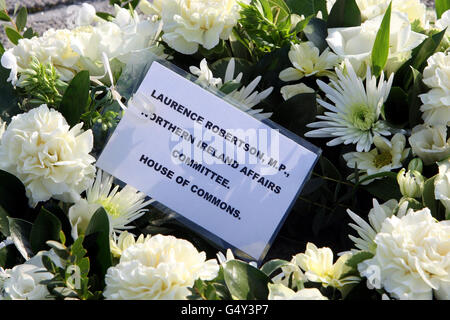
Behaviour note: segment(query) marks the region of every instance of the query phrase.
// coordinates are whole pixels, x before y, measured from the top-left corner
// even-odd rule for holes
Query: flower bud
[[[419,171],[417,172],[422,173],[423,169],[423,163],[421,159],[420,158],[416,158],[412,160],[411,160],[408,166],[408,170],[411,171]]]
[[[409,170],[405,173],[406,170],[404,168],[397,174],[397,179],[401,192],[404,197],[413,198],[420,198],[422,195],[425,181],[424,178],[420,172],[415,170]]]

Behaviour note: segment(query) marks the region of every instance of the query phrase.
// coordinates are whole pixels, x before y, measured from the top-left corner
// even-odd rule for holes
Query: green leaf
[[[17,31],[10,27],[6,26],[5,28],[5,32],[9,40],[15,45],[17,45],[20,39],[22,39],[22,37]]]
[[[63,115],[71,127],[79,123],[81,115],[85,112],[88,104],[89,96],[90,82],[89,71],[80,71],[71,81],[63,96],[59,110]]]
[[[4,237],[8,237],[10,235],[9,228],[8,217],[8,213],[4,210],[2,206],[0,206],[0,233],[4,235]]]
[[[352,275],[359,275],[358,269],[357,268],[358,264],[359,264],[364,261],[370,259],[374,256],[374,254],[368,251],[361,251],[359,252],[354,254],[351,258],[347,260],[345,264],[350,270],[346,271],[343,275],[342,273],[341,279]]]
[[[16,24],[17,28],[20,32],[23,31],[26,25],[27,21],[27,17],[28,15],[26,7],[21,7],[16,18]]]
[[[5,171],[0,170],[0,204],[3,208],[10,216],[17,217],[22,216],[29,210],[28,205],[28,200],[26,196],[25,188],[21,181],[13,175]]]
[[[327,1],[325,0],[285,0],[285,1],[291,12],[300,16],[303,15],[306,17],[312,15],[316,16],[320,10],[324,19],[328,19]]]
[[[424,185],[424,189],[422,198],[424,206],[429,208],[433,217],[434,217],[439,220],[443,217],[439,217],[439,211],[438,213],[439,205],[439,201],[435,199],[435,180],[437,177],[437,175],[427,180]]]
[[[354,187],[355,191],[358,187],[362,187],[374,196],[379,198],[385,201],[392,199],[400,199],[402,196],[397,181],[397,173],[393,172],[383,172],[379,173],[365,177],[366,178],[360,180]],[[373,180],[369,185],[360,185],[365,182],[377,178],[382,180]]]
[[[57,217],[50,212],[44,208],[41,208],[40,212],[35,221],[31,230],[30,241],[31,247],[34,253],[36,253],[42,250],[48,249],[46,241],[51,240],[56,241],[60,239],[61,223]]]
[[[277,270],[281,268],[290,264],[290,262],[285,260],[277,259],[273,260],[271,260],[266,263],[261,267],[261,271],[263,272],[269,277]]]
[[[2,44],[1,42],[0,45],[0,57],[4,54],[5,50],[5,49]]]
[[[234,78],[240,73],[244,74],[241,83],[248,83],[250,80],[252,64],[247,60],[238,58],[234,58],[235,64],[235,71],[233,77]],[[223,79],[225,78],[226,70],[231,58],[224,58],[218,60],[210,65],[210,68],[216,78],[217,77]]]
[[[424,40],[421,45],[420,45],[413,50],[411,59],[406,62],[397,72],[395,81],[398,86],[402,86],[405,88],[409,88],[413,79],[413,75],[411,67],[415,69],[420,72],[423,72],[427,64],[428,58],[432,56],[436,52],[440,45],[445,34],[446,30],[444,30]]]
[[[10,22],[11,20],[11,19],[8,14],[4,11],[0,11],[0,20],[3,21]]]
[[[220,88],[220,91],[227,95],[240,88],[242,84],[234,82],[231,81],[226,83]]]
[[[272,117],[272,120],[285,127],[289,130],[299,135],[303,135],[307,130],[306,125],[314,120],[317,113],[316,93],[306,93],[297,95],[291,98],[278,106]]]
[[[115,16],[111,14],[106,12],[97,12],[96,15],[101,18],[107,21],[111,21],[114,17]]]
[[[381,73],[386,65],[388,58],[389,54],[390,34],[390,26],[392,6],[392,2],[391,2],[383,18],[380,28],[377,33],[374,44],[372,52],[372,68],[374,75],[378,77]]]
[[[0,118],[8,123],[12,117],[20,112],[18,105],[18,100],[17,95],[13,87],[10,82],[6,82],[9,76],[11,71],[7,69],[0,65]]]
[[[429,89],[424,85],[423,81],[423,75],[417,70],[411,67],[413,78],[413,84],[410,89],[408,95],[409,117],[409,126],[411,129],[422,122],[422,113],[420,109],[422,102],[419,96],[424,93]]]
[[[269,4],[268,0],[258,0],[261,5],[263,10],[262,15],[268,19],[269,21],[273,22],[273,17],[271,8]]]
[[[27,260],[33,256],[33,252],[29,243],[29,237],[31,232],[32,224],[26,221],[21,219],[17,219],[8,217],[10,235],[17,249],[23,257]]]
[[[314,45],[318,48],[320,52],[323,52],[328,46],[326,39],[328,36],[327,24],[324,20],[316,18],[312,18],[307,25],[303,30],[304,33],[308,40],[314,43]]]
[[[236,260],[232,260],[227,262],[224,268],[224,274],[225,282],[233,298],[233,299],[244,300],[265,300],[268,296],[268,284],[270,280],[266,274],[254,267],[241,261]]]
[[[351,27],[360,26],[362,21],[361,17],[361,13],[357,5],[355,0],[337,0],[330,13],[328,19],[328,28]]]
[[[23,37],[27,39],[30,39],[35,36],[33,29],[30,27],[31,28],[27,28],[23,34]]]
[[[408,99],[408,95],[401,87],[393,86],[390,93],[388,98],[384,106],[384,112],[386,120],[392,125],[398,127],[404,127],[408,122],[408,118],[404,115],[408,114],[409,110]]]
[[[440,19],[443,13],[450,9],[450,0],[435,0],[435,4],[437,16],[438,19]]]
[[[85,238],[83,244],[88,253],[88,255],[92,263],[91,267],[91,271],[98,276],[103,285],[107,269],[112,265],[112,261],[110,249],[110,225],[108,216],[103,207],[98,209],[92,217],[85,234]]]

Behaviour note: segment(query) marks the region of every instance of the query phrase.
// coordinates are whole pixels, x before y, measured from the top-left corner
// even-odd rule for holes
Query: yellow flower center
[[[98,201],[103,207],[108,214],[114,218],[120,217],[122,213],[120,212],[118,204],[112,203],[107,197],[106,199],[102,199]]]
[[[388,151],[384,152],[383,152],[375,156],[373,162],[376,168],[381,168],[385,166],[388,165],[392,162],[392,154]]]
[[[350,115],[350,120],[353,125],[357,128],[361,130],[366,131],[371,129],[376,119],[376,117],[375,113],[372,109],[365,105],[357,105],[352,108]]]

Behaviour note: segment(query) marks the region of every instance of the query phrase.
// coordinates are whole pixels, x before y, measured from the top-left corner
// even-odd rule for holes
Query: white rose
[[[61,114],[45,105],[41,106],[30,111],[13,117],[0,142],[0,168],[18,177],[25,186],[30,205],[34,207],[38,202],[48,200],[52,197],[61,201],[73,202],[79,199],[81,194],[92,182],[95,174],[95,169],[92,164],[96,159],[89,154],[93,147],[93,137],[91,129],[83,133],[81,123],[71,128]]]
[[[192,54],[196,53],[200,45],[209,50],[218,45],[220,39],[226,40],[231,34],[233,28],[240,17],[240,6],[237,0],[212,0],[208,1],[198,0],[165,0],[163,4],[159,5],[160,1],[156,1],[149,10],[158,11],[163,23],[163,39],[170,47],[183,54]]]
[[[450,125],[450,54],[448,53],[437,52],[427,60],[427,66],[424,70],[423,77],[423,81],[431,90],[427,93],[420,95],[423,105],[421,106],[422,116],[426,124],[435,125]]]
[[[440,19],[435,22],[435,27],[439,30],[441,31],[447,28],[446,35],[448,37],[450,37],[450,10],[448,10],[442,14]]]
[[[439,164],[439,173],[435,181],[435,198],[441,201],[445,207],[448,215],[450,212],[450,159],[448,159]]]
[[[219,268],[216,260],[206,260],[206,254],[198,251],[190,242],[170,236],[156,235],[140,243],[131,246],[124,250],[120,259],[120,263],[108,269],[105,279],[106,287],[103,295],[110,300],[157,300],[161,299],[170,300],[186,299],[190,292],[188,288],[193,286],[196,279],[211,280],[217,276]]]
[[[374,257],[359,264],[358,269],[362,276],[372,279],[375,273],[379,278],[373,280],[382,287],[393,297],[397,299],[432,299],[433,290],[439,291],[448,290],[450,283],[450,266],[448,262],[450,258],[450,221],[437,222],[431,215],[428,208],[415,212],[411,209],[407,214],[400,218],[394,215],[385,220],[380,231],[373,240],[377,245]]]
[[[392,10],[407,14],[410,22],[412,23],[417,20],[421,23],[422,27],[426,25],[427,21],[426,5],[419,0],[393,0],[392,3]],[[362,17],[363,21],[372,19],[380,15],[384,15],[391,1],[391,0],[356,0],[358,6],[361,12]]]
[[[289,288],[281,284],[269,284],[269,293],[268,300],[329,300],[322,295],[318,289],[314,288],[306,289],[302,289],[296,292]]]
[[[409,142],[412,148],[413,153],[416,155],[427,165],[443,160],[450,155],[450,138],[447,140],[447,127],[443,125],[430,126],[424,125],[419,125],[413,128],[411,137],[409,138]]]
[[[6,299],[17,300],[41,300],[48,299],[49,293],[45,285],[40,284],[40,281],[52,279],[53,275],[48,272],[44,272],[46,269],[28,263],[26,264],[18,265],[10,270],[6,270],[6,280],[4,281],[3,288]]]
[[[328,30],[329,35],[326,40],[333,51],[341,57],[349,60],[354,68],[359,74],[363,74],[366,70],[366,66],[370,63],[372,51],[377,33],[380,27],[383,17],[384,16],[380,15],[363,23],[361,26],[344,28],[332,28]],[[406,15],[398,12],[392,12],[390,34],[390,43],[389,56],[385,70],[389,73],[395,72],[406,60],[410,58],[412,50],[423,42],[427,36],[411,31],[411,25]]]

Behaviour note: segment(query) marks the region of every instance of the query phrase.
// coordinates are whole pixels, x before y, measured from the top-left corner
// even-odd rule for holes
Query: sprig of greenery
[[[296,43],[300,42],[296,35],[299,31],[303,31],[296,27],[305,25],[300,22],[294,26],[291,12],[283,0],[253,0],[250,4],[240,3],[242,8],[241,17],[234,31],[235,36],[248,50],[251,54],[256,56],[256,60],[268,53],[292,43]]]
[[[84,237],[80,236],[70,247],[65,247],[65,236],[61,231],[61,242],[53,241],[46,242],[61,259],[63,267],[59,267],[50,257],[46,256],[41,257],[43,264],[47,271],[55,276],[51,279],[40,282],[46,286],[49,292],[58,299],[78,299],[83,300],[98,299],[102,293],[98,292],[92,293],[90,290],[90,280],[88,276],[90,268],[90,262],[88,257],[86,257],[87,251],[83,246]]]
[[[55,106],[59,105],[62,99],[64,92],[68,85],[63,81],[60,78],[53,65],[50,63],[42,64],[36,57],[32,57],[29,66],[29,68],[22,72],[21,77],[18,83],[18,87],[22,87],[28,97],[25,102],[33,107],[35,107],[44,104]]]

